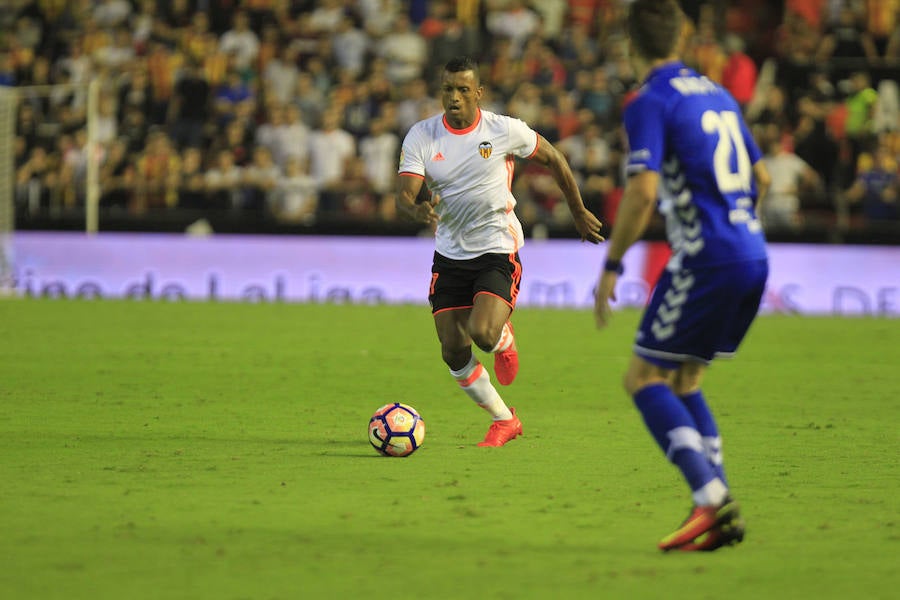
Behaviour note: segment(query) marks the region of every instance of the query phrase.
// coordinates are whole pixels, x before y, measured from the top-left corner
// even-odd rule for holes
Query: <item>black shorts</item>
[[[435,252],[433,261],[431,283],[429,290],[429,300],[433,313],[447,310],[472,308],[476,294],[486,293],[501,298],[513,309],[520,289],[522,267],[518,253],[506,254],[486,254],[472,259],[462,260],[449,259]]]

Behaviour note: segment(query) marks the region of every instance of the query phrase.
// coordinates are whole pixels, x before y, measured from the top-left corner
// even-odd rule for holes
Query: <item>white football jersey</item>
[[[517,251],[525,243],[522,227],[514,211],[516,201],[511,192],[515,157],[532,157],[538,148],[538,134],[521,120],[479,109],[474,123],[466,129],[453,129],[441,114],[416,123],[409,131],[403,142],[399,168],[400,175],[423,177],[436,202],[435,209],[440,218],[436,232],[436,251],[445,257],[462,260],[488,253],[510,254]]]

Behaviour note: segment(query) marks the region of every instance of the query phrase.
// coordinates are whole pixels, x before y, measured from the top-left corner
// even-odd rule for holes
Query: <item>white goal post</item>
[[[0,87],[0,183],[0,231],[0,294],[9,294],[13,289],[12,236],[15,221],[14,204],[15,169],[15,159],[13,149],[13,142],[15,135],[15,124],[17,100],[14,88]]]

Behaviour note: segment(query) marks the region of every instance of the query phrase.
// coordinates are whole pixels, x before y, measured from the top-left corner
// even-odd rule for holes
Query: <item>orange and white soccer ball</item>
[[[370,419],[368,430],[369,441],[376,451],[385,456],[400,457],[408,456],[421,447],[425,436],[425,424],[421,417],[415,409],[408,405],[397,402],[381,406]]]

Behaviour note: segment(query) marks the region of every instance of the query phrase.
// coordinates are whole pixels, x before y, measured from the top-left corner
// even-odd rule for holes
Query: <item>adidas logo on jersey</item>
[[[445,158],[441,152],[438,152],[432,159],[433,162],[439,161],[443,161],[446,159]]]

